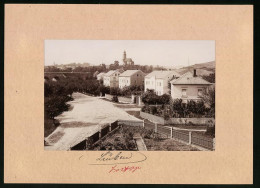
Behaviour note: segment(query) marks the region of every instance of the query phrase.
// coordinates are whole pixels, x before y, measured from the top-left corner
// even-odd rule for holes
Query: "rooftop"
[[[136,73],[140,71],[141,72],[143,71],[137,70],[127,70],[123,72],[120,76],[121,77],[127,77],[131,76]]]
[[[188,72],[184,74],[179,78],[171,81],[171,83],[174,85],[182,84],[189,85],[209,85],[213,84],[209,82],[198,76],[193,77],[195,76],[190,72]]]
[[[112,74],[116,72],[116,70],[111,70],[104,75],[104,76],[108,76],[108,77],[112,75]]]
[[[107,73],[103,72],[102,72],[100,73],[96,76],[101,76]]]
[[[175,71],[154,71],[145,76],[147,78],[149,78],[155,76],[156,78],[160,78],[164,79],[162,78],[172,77],[173,75],[178,77],[179,76],[181,75]]]

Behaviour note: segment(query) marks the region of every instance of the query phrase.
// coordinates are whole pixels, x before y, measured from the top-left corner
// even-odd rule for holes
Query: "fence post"
[[[187,144],[191,145],[192,141],[191,143],[192,133],[190,130],[189,135],[189,143]]]
[[[157,123],[155,123],[155,133],[157,133]]]
[[[171,131],[170,136],[171,140],[173,137],[173,128],[171,126]]]
[[[144,123],[144,119],[143,122],[143,127],[145,127]]]
[[[109,132],[111,132],[111,123],[109,123]]]
[[[138,105],[141,106],[141,96],[138,96]]]

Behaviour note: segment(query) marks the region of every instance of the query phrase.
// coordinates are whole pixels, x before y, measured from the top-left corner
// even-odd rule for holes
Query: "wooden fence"
[[[213,138],[209,138],[202,135],[197,135],[193,133],[190,131],[179,131],[175,130],[171,127],[164,126],[158,125],[155,123],[154,131],[157,133],[167,137],[168,138],[172,138],[183,142],[187,144],[196,146],[207,149],[208,150],[214,150],[215,148],[215,139]]]
[[[137,121],[139,120],[118,120],[118,124],[121,125],[137,126],[141,126],[144,127],[144,121],[143,120]]]
[[[206,148],[212,150],[213,150],[214,146],[215,148],[214,143],[214,139],[204,137],[200,137],[200,136],[192,134],[191,139],[191,144],[200,146],[204,148]]]
[[[79,143],[75,145],[70,148],[72,150],[85,150],[89,148],[87,147],[90,147],[104,138],[112,132],[118,128],[123,125],[136,126],[144,126],[144,122],[143,120],[137,121],[139,120],[118,120],[110,124],[105,125],[104,127],[92,135],[85,139]]]
[[[183,142],[189,143],[190,138],[189,137],[189,133],[185,132],[184,132],[173,130],[172,133],[172,138],[174,138],[178,140],[185,141]]]

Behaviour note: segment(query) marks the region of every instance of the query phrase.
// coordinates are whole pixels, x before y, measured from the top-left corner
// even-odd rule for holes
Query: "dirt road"
[[[113,103],[97,98],[78,93],[74,93],[73,96],[74,100],[67,103],[70,104],[72,109],[63,113],[56,118],[60,121],[61,125],[51,134],[45,139],[49,146],[45,146],[45,150],[69,150],[69,148],[82,141],[89,136],[90,136],[100,129],[101,126],[116,121],[117,119],[130,120],[140,120],[130,115],[122,109],[116,107]]]

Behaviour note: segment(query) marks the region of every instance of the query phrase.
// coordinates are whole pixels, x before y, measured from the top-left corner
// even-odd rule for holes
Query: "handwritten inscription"
[[[120,172],[124,173],[126,172],[130,172],[134,173],[136,171],[141,169],[141,167],[139,166],[129,166],[119,167],[116,165],[112,167],[109,171],[109,173],[113,173]]]
[[[123,154],[122,152],[117,153],[113,153],[109,151],[100,155],[102,156],[96,159],[98,161],[108,161],[115,160],[113,161],[122,160],[128,160],[132,158],[132,153],[131,153],[128,155]]]
[[[96,158],[96,162],[88,165],[115,165],[122,164],[139,163],[145,161],[147,158],[144,154],[138,151],[131,152],[117,151],[106,151],[104,152]],[[83,156],[82,156],[78,158],[80,159],[78,160],[82,160]]]

